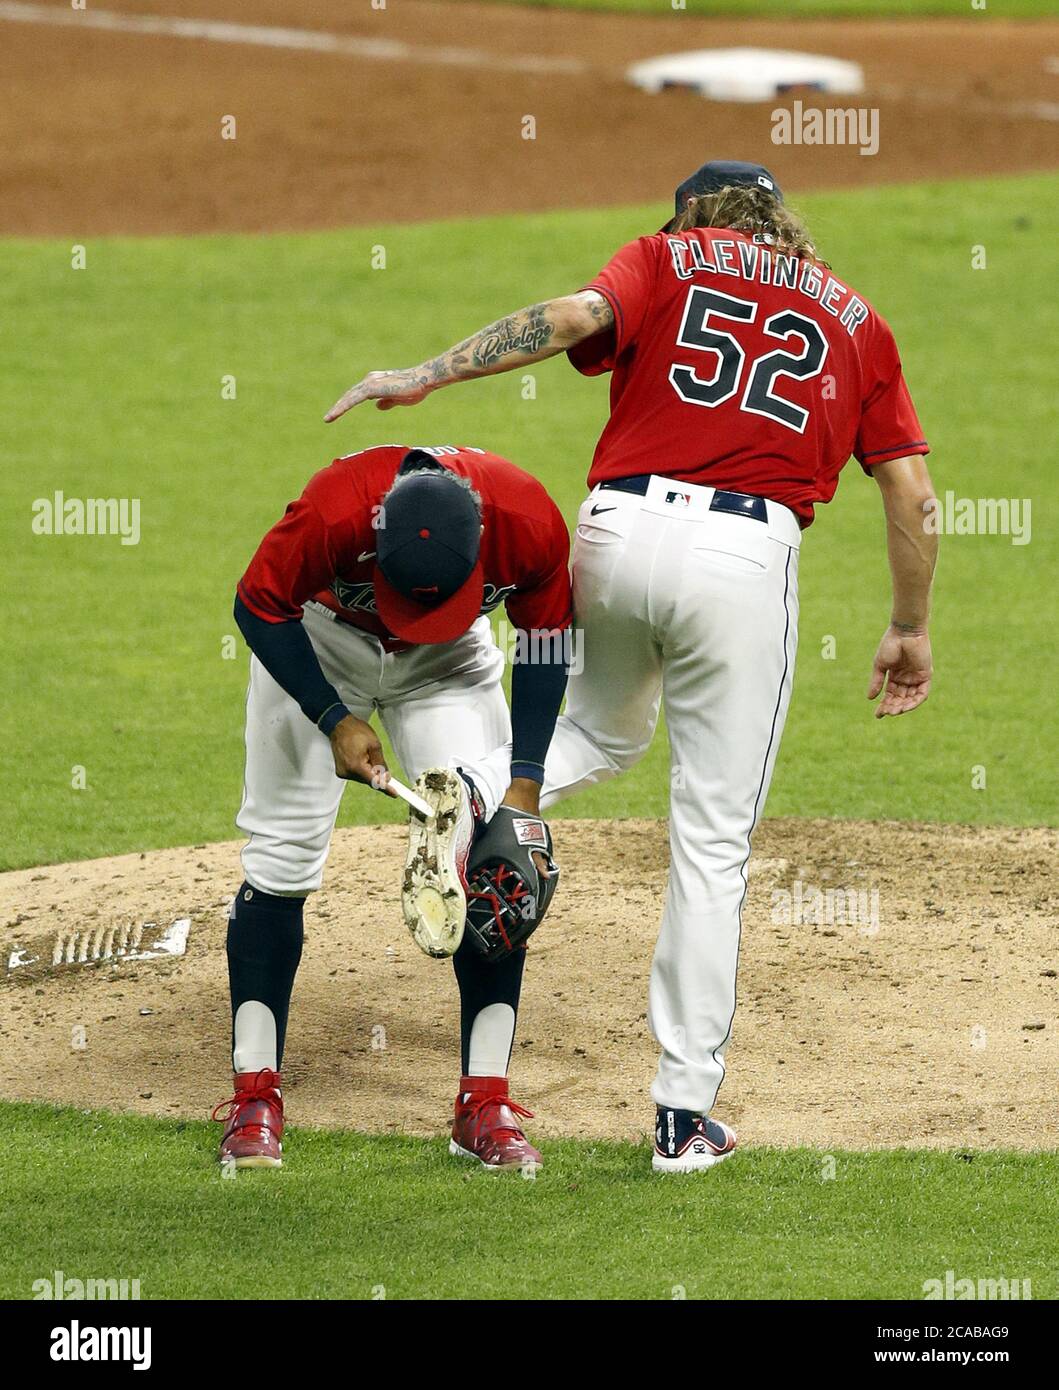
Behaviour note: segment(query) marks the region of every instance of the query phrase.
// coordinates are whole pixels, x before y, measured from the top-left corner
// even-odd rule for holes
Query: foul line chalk
[[[90,9],[80,10],[5,0],[0,5],[0,19],[17,22],[236,44],[339,55],[384,62],[406,62],[536,74],[577,76],[588,71],[588,65],[577,59],[547,56],[491,54],[474,48],[417,46],[401,41],[338,35],[320,31],[243,24],[212,20],[129,14]]]

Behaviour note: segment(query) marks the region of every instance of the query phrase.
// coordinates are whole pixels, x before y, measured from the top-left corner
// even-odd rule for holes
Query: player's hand
[[[356,406],[367,401],[376,400],[379,409],[386,410],[398,405],[414,405],[420,403],[435,388],[429,384],[422,367],[389,371],[373,371],[352,387],[333,405],[324,417],[325,422],[332,422]]]
[[[541,816],[540,805],[541,785],[531,779],[517,778],[511,782],[502,804],[535,816]],[[539,872],[545,877],[549,877],[547,857],[535,852],[533,858]]]
[[[910,633],[891,626],[883,636],[875,656],[868,692],[868,700],[874,700],[886,686],[885,693],[875,712],[876,718],[899,715],[915,709],[927,699],[930,690],[932,674],[932,656],[930,640],[926,632]]]
[[[348,715],[335,726],[330,736],[336,775],[341,778],[365,783],[392,796],[396,793],[388,786],[389,774],[378,736],[370,724],[352,715]]]

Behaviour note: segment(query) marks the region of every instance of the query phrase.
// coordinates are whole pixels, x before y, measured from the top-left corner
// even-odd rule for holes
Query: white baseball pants
[[[560,717],[547,759],[543,806],[621,772],[642,757],[652,738],[663,696],[671,749],[670,871],[662,923],[651,971],[649,1022],[663,1052],[651,1094],[658,1105],[708,1114],[724,1074],[724,1056],[735,1011],[737,961],[751,832],[763,808],[789,703],[797,642],[799,525],[790,509],[768,502],[768,522],[708,509],[715,490],[655,477],[645,497],[608,489],[595,489],[580,509],[573,551],[574,605],[582,648],[583,669],[570,677],[565,715]],[[474,774],[491,800],[509,779],[501,749]]]
[[[322,604],[306,604],[303,621],[325,674],[351,712],[366,721],[376,709],[408,777],[414,778],[427,767],[460,764],[482,787],[488,815],[507,792],[508,780],[493,799],[486,790],[491,781],[478,770],[476,760],[510,740],[510,716],[501,684],[505,658],[494,642],[488,618],[480,618],[467,633],[452,642],[387,654],[376,639],[337,619]],[[300,897],[319,888],[342,795],[349,783],[335,776],[330,740],[307,719],[299,707],[252,655],[246,717],[246,762],[244,794],[236,825],[249,837],[241,856],[246,881],[267,893]]]

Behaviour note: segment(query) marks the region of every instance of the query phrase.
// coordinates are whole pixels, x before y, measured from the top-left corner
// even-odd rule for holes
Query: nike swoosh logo
[[[362,552],[357,556],[358,563],[362,563],[375,556],[376,552]]]
[[[617,506],[604,507],[594,506],[591,508],[590,515],[594,516],[602,513],[616,510]]]

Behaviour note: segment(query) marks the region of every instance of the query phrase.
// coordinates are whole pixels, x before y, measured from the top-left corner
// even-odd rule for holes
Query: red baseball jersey
[[[588,376],[611,370],[611,415],[595,451],[588,483],[653,472],[681,480],[764,496],[791,507],[805,525],[812,521],[814,504],[832,499],[841,469],[853,454],[866,470],[888,459],[929,452],[905,382],[892,331],[870,305],[823,265],[777,252],[760,238],[726,229],[707,228],[640,238],[621,249],[587,287],[605,296],[614,312],[614,328],[580,343],[568,356]]]
[[[399,464],[412,446],[391,445],[368,449],[337,459],[317,473],[264,538],[237,589],[244,604],[261,619],[274,622],[301,618],[303,604],[311,598],[330,608],[344,620],[381,639],[390,651],[408,647],[389,632],[376,613],[373,590],[376,530],[382,499],[394,481]],[[568,568],[569,537],[562,515],[540,482],[505,459],[476,448],[446,446],[423,449],[455,473],[467,478],[482,500],[481,558],[485,583],[482,614],[504,603],[512,623],[520,629],[562,630],[571,622],[571,592]]]

